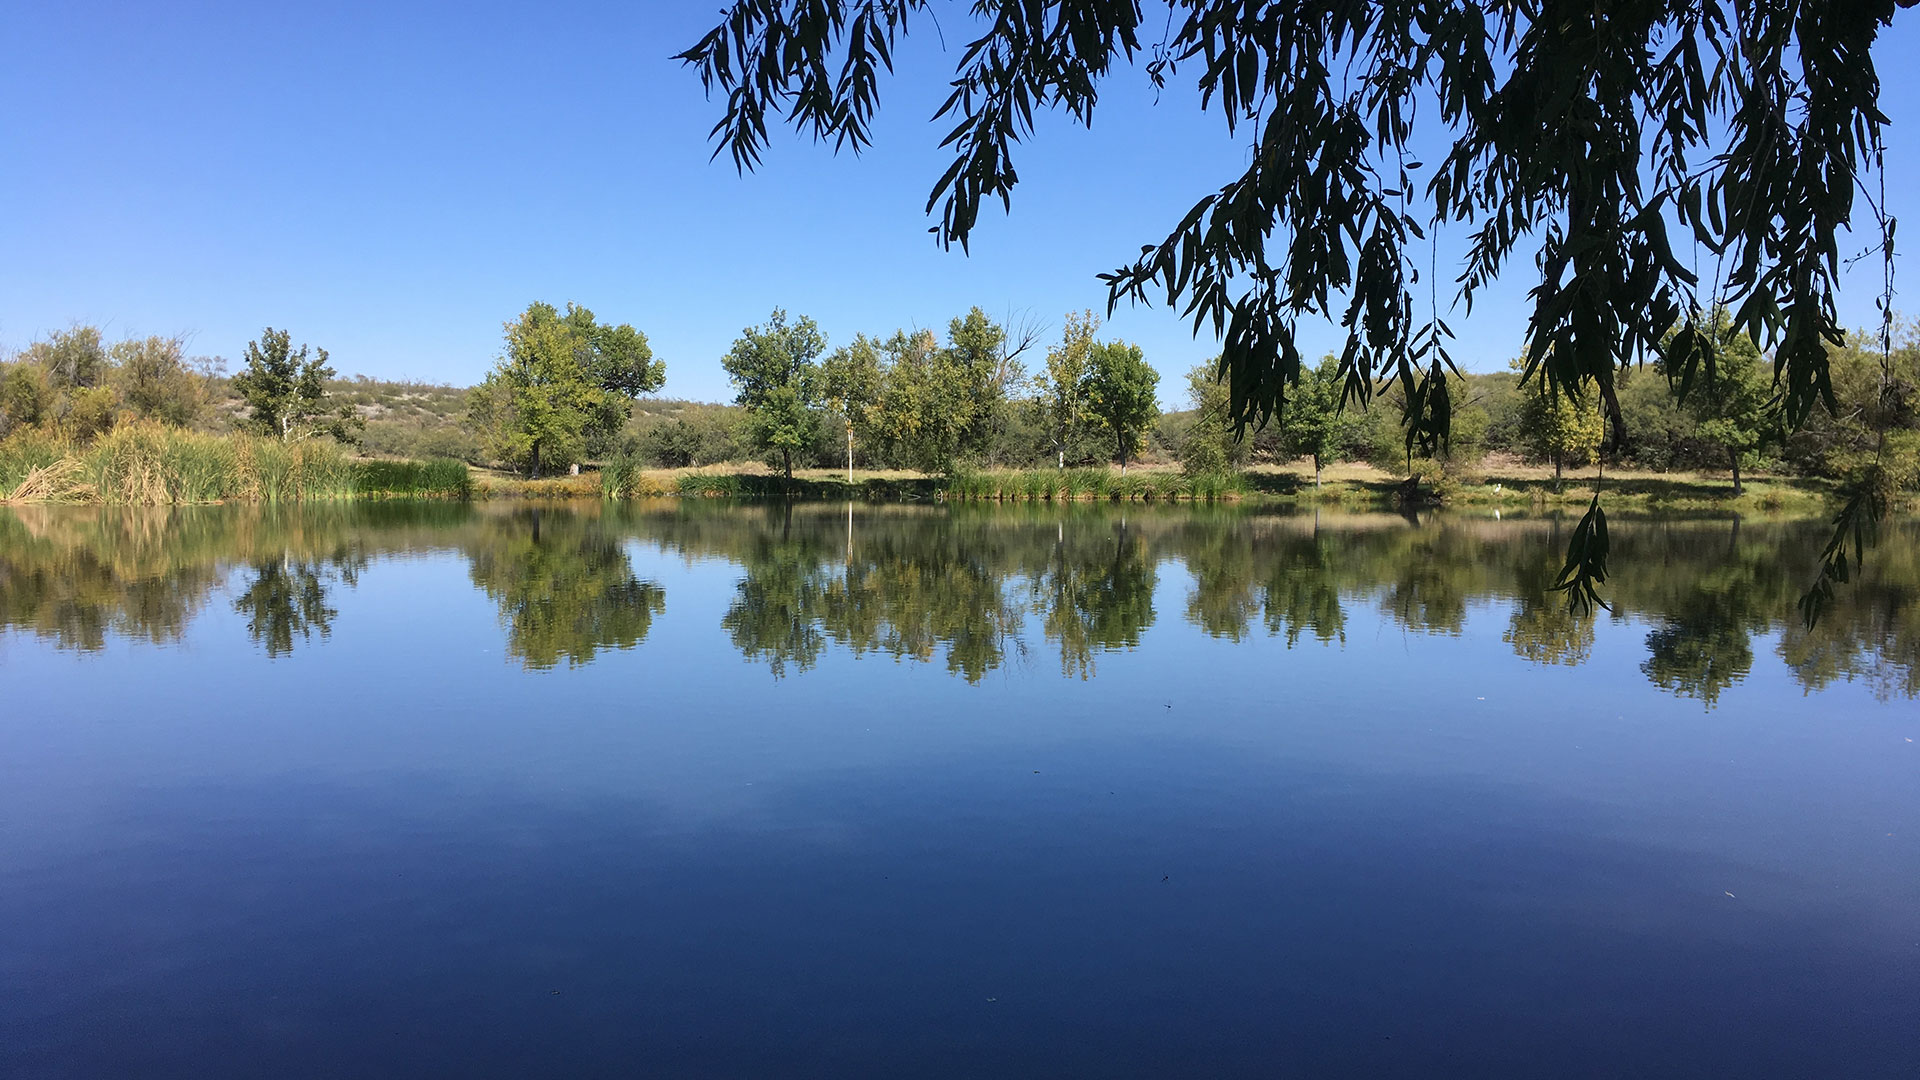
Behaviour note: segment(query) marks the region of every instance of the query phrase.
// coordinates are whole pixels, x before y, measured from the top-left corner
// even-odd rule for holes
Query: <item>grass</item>
[[[337,444],[319,441],[288,443],[247,435],[212,435],[152,424],[131,424],[117,428],[83,447],[31,432],[0,442],[0,496],[15,502],[83,502],[149,506],[230,502],[283,503],[393,497],[466,498],[472,491],[465,464],[455,461],[415,462],[353,459]]]
[[[1024,470],[992,470],[955,474],[942,490],[948,499],[975,501],[1069,502],[1073,501],[1211,501],[1240,499],[1248,490],[1240,475],[1228,473],[1193,476],[1167,469],[1134,469],[1124,473],[1108,469],[1077,468],[1064,470],[1043,468]]]

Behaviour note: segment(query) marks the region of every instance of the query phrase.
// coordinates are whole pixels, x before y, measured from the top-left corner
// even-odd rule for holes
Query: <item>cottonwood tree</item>
[[[758,450],[778,457],[787,478],[793,477],[793,453],[813,444],[819,425],[818,399],[819,355],[825,350],[826,339],[812,319],[804,316],[789,325],[785,310],[775,308],[766,324],[745,328],[721,362],[736,388],[736,403],[749,411],[751,439]]]
[[[1046,354],[1044,368],[1036,378],[1037,401],[1046,420],[1056,453],[1057,467],[1063,470],[1067,451],[1087,419],[1086,377],[1099,323],[1098,318],[1089,310],[1078,314],[1069,313],[1066,317],[1061,338]]]
[[[364,424],[350,405],[335,403],[325,384],[336,375],[325,349],[303,344],[295,351],[287,331],[266,327],[257,341],[248,342],[244,356],[245,368],[232,376],[232,386],[250,408],[249,423],[259,431],[290,442],[327,433],[343,441],[351,441]]]
[[[851,344],[834,351],[821,364],[820,393],[830,409],[842,418],[846,426],[847,473],[849,482],[853,479],[856,432],[863,441],[871,438],[873,417],[882,392],[885,373],[880,344],[860,333]]]
[[[638,395],[658,390],[665,380],[664,362],[654,359],[645,335],[628,324],[599,323],[591,310],[569,302],[564,313],[546,302],[535,302],[516,320],[505,324],[505,350],[485,380],[468,395],[468,422],[480,432],[484,451],[496,460],[525,468],[536,478],[546,464],[566,467],[598,449],[624,424]]]
[[[1145,360],[1139,346],[1116,341],[1096,345],[1090,350],[1086,382],[1086,400],[1089,414],[1105,425],[1113,438],[1121,471],[1125,471],[1131,458],[1144,444],[1146,434],[1159,414],[1156,393],[1159,375]]]
[[[1843,233],[1855,224],[1857,193],[1874,191],[1884,143],[1874,45],[1904,0],[1172,0],[1164,14],[1133,0],[982,0],[938,113],[952,161],[933,182],[927,205],[937,242],[967,248],[984,204],[1012,205],[1014,145],[1036,133],[1036,113],[1054,109],[1090,126],[1104,80],[1136,62],[1156,89],[1188,78],[1229,137],[1252,133],[1242,172],[1199,196],[1170,231],[1103,276],[1110,304],[1158,299],[1222,338],[1232,417],[1241,431],[1280,413],[1304,363],[1296,340],[1301,320],[1336,319],[1347,333],[1338,364],[1349,400],[1364,404],[1384,382],[1397,382],[1413,448],[1429,455],[1449,439],[1449,327],[1440,315],[1436,229],[1461,229],[1466,253],[1444,300],[1470,301],[1514,266],[1535,268],[1525,371],[1577,399],[1596,394],[1622,442],[1630,430],[1614,389],[1622,368],[1659,355],[1688,390],[1712,348],[1700,314],[1722,305],[1772,363],[1785,423],[1796,428],[1833,396],[1827,350],[1843,340],[1835,305]],[[863,149],[901,36],[934,21],[932,0],[734,0],[711,31],[679,55],[726,104],[712,134],[741,170],[759,164],[773,117],[837,148]],[[1862,475],[1808,606],[1809,617],[1858,559],[1887,502],[1885,474]],[[1580,599],[1606,571],[1605,521],[1597,502],[1570,543],[1561,586]],[[1893,227],[1877,200],[1866,208],[1891,277]],[[1697,275],[1688,243],[1711,253],[1712,278]]]
[[[1009,396],[1024,380],[1018,353],[1032,340],[1028,333],[1010,347],[1007,331],[976,306],[967,315],[950,320],[944,345],[929,331],[898,331],[881,346],[884,368],[879,397],[871,415],[873,424],[894,459],[927,472],[950,473],[964,461],[977,461],[987,455],[1009,403]]]

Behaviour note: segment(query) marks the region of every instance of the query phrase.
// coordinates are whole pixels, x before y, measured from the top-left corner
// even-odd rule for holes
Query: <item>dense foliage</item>
[[[362,422],[351,406],[333,400],[327,386],[336,375],[325,349],[311,349],[305,344],[293,350],[289,332],[268,327],[257,341],[247,343],[243,367],[231,379],[232,388],[250,408],[249,424],[257,431],[289,442],[325,434],[344,442],[352,440]]]
[[[535,301],[516,321],[505,324],[505,351],[484,382],[469,395],[469,417],[488,455],[539,476],[543,465],[565,467],[608,449],[608,440],[623,427],[635,397],[658,389],[664,380],[664,364],[654,359],[645,336],[630,325],[599,324],[591,311],[570,302],[564,314],[550,304]]]

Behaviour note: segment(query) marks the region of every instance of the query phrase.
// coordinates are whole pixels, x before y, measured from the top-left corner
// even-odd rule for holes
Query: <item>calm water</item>
[[[381,506],[301,512],[0,510],[0,1075],[8,1077],[1061,1076],[1914,1076],[1920,1041],[1920,528],[1894,528],[1830,619],[1809,635],[1792,613],[1821,541],[1819,524],[1618,522],[1612,615],[1577,620],[1545,597],[1569,524],[1477,518],[701,504],[608,510]]]

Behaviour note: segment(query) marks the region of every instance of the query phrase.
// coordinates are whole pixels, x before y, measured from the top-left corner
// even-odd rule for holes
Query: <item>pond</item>
[[[692,503],[601,507],[385,504],[283,510],[0,508],[0,1074],[11,1077],[666,1076],[1912,1076],[1920,1030],[1920,524],[1897,523],[1815,630],[1794,609],[1825,538],[1821,522],[1619,520],[1607,613],[1577,618],[1550,589],[1571,522],[1458,515],[1281,515],[1244,509],[1036,508]]]

